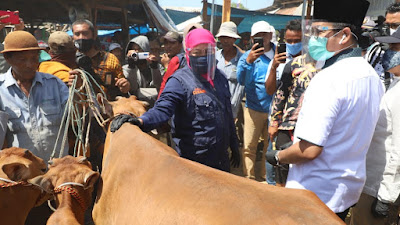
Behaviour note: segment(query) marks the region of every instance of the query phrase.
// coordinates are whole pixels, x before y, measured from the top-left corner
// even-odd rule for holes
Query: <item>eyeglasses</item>
[[[342,29],[338,28],[331,28],[324,26],[314,26],[316,27],[311,27],[311,28],[308,32],[307,31],[305,35],[308,36],[316,36],[314,37],[320,36],[320,35],[329,31],[336,31],[334,30],[338,31]]]
[[[204,56],[208,54],[215,54],[215,48],[213,47],[209,47],[211,48],[199,49],[192,49],[188,48],[189,55],[194,56]]]

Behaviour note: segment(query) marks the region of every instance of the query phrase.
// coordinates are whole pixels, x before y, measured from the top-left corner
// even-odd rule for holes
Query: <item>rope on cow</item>
[[[58,133],[55,145],[52,153],[50,159],[54,158],[56,153],[59,142],[62,141],[61,144],[58,157],[62,157],[63,150],[68,139],[68,130],[70,126],[76,138],[74,145],[74,156],[82,155],[86,156],[89,140],[89,134],[91,123],[91,118],[94,117],[99,124],[103,124],[105,120],[102,116],[100,111],[98,102],[97,102],[94,89],[92,84],[95,84],[105,97],[106,96],[102,88],[91,75],[85,71],[78,69],[79,74],[77,75],[69,89],[69,95],[64,111],[61,124]],[[76,88],[78,76],[82,79],[82,85],[78,88]],[[86,135],[84,135],[85,129],[85,124],[87,124],[86,129]],[[84,136],[86,137],[84,141]],[[103,128],[105,130],[104,125]]]

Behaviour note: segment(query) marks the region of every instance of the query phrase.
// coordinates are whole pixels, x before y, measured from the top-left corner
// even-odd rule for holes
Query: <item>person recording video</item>
[[[153,105],[157,97],[159,89],[161,84],[162,78],[161,74],[160,67],[157,56],[151,53],[150,52],[150,46],[148,38],[145,36],[140,35],[132,39],[128,44],[125,52],[127,59],[128,64],[123,66],[123,71],[124,75],[128,80],[130,84],[130,93],[138,97],[138,99],[146,101]]]

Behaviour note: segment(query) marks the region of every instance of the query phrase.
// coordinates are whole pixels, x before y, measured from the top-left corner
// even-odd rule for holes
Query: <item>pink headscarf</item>
[[[193,30],[188,33],[185,39],[185,44],[186,48],[185,51],[187,62],[190,68],[189,52],[188,49],[191,49],[196,46],[203,43],[210,44],[214,47],[215,47],[215,40],[212,34],[207,30],[202,28],[198,28]]]

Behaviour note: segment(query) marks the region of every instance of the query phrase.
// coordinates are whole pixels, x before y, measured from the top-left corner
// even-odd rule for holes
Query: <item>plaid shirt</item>
[[[116,94],[120,95],[121,93],[118,87],[115,86],[115,78],[125,78],[123,74],[122,67],[117,57],[111,53],[105,52],[106,51],[101,51],[92,58],[92,66],[95,72],[100,78],[103,83],[101,86],[107,95],[108,99],[114,100]]]
[[[271,126],[277,127],[281,130],[294,130],[302,104],[303,99],[305,91],[309,84],[309,83],[316,73],[317,72],[313,65],[309,64],[304,64],[304,56],[297,57],[286,65],[282,74],[281,83],[277,90],[273,100],[270,120]]]

